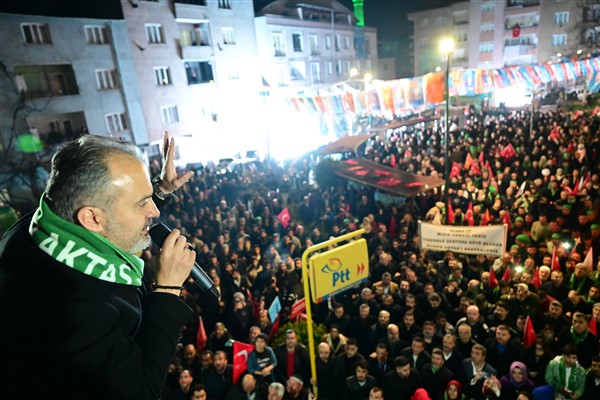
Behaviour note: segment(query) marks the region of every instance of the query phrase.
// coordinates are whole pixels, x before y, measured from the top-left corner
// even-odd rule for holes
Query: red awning
[[[358,146],[359,146],[365,141],[375,135],[371,134],[369,135],[361,135],[349,136],[343,137],[334,142],[324,146],[315,153],[318,155],[323,155],[339,153],[354,152]]]

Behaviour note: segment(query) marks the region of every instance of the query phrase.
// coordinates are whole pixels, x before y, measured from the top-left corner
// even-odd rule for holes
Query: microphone
[[[219,301],[220,295],[213,281],[197,263],[195,263],[190,273],[190,276],[193,280],[203,291],[212,295],[217,300]],[[171,231],[168,227],[161,223],[159,223],[150,228],[149,234],[154,244],[162,247],[164,241]]]

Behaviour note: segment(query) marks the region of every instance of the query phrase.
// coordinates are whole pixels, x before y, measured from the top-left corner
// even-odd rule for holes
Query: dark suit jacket
[[[439,400],[443,399],[446,386],[449,381],[453,379],[454,373],[444,366],[434,373],[432,367],[431,363],[427,363],[420,369],[420,373],[423,380],[424,387],[432,400]]]
[[[345,383],[344,394],[344,400],[369,400],[369,393],[372,388],[376,386],[376,381],[374,377],[368,374],[366,381],[364,385],[359,385],[358,380],[356,376],[352,376],[347,378]]]
[[[310,376],[310,361],[308,351],[303,345],[298,344],[295,349],[294,366],[294,373],[300,375],[304,382],[309,382]],[[276,348],[275,353],[277,360],[277,365],[275,369],[276,380],[280,382],[286,382],[289,377],[287,374],[287,365],[288,361],[287,354],[287,350],[284,343]]]
[[[381,387],[383,384],[383,379],[386,373],[392,370],[395,368],[390,356],[383,365],[383,369],[380,369],[379,362],[377,358],[373,358],[369,357],[368,362],[369,360],[369,375],[372,375],[376,380],[378,386]]]
[[[476,383],[472,385],[471,381],[474,376],[471,360],[471,358],[466,358],[468,359],[463,360],[459,374],[459,380],[462,384],[463,392],[467,398],[482,399],[484,398],[482,391],[484,379],[479,379]],[[496,369],[486,362],[483,368],[483,372],[489,375],[493,375],[497,376],[497,372]]]
[[[401,351],[401,355],[406,357],[410,361],[411,367],[417,369],[415,370],[420,370],[423,365],[431,361],[431,357],[428,352],[424,350],[417,358],[415,363],[412,352],[411,347],[406,347]]]

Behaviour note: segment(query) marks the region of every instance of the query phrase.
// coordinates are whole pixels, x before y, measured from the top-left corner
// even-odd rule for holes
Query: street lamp
[[[441,39],[440,46],[440,50],[446,57],[445,89],[445,121],[444,144],[444,172],[445,180],[444,197],[447,202],[448,199],[448,192],[450,179],[449,152],[448,148],[449,144],[448,134],[449,128],[449,82],[450,58],[454,49],[454,41],[450,38]]]

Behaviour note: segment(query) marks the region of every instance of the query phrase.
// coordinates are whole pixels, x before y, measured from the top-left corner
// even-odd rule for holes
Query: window
[[[292,38],[293,48],[294,52],[301,52],[303,51],[302,40],[302,34],[300,33],[294,33],[292,34]]]
[[[326,35],[325,38],[325,48],[330,51],[332,42],[331,44],[332,39],[331,35]]]
[[[455,41],[456,43],[460,43],[467,42],[468,40],[468,36],[467,32],[456,32],[455,35]]]
[[[50,44],[51,42],[50,34],[49,29],[47,24],[38,24],[33,23],[29,24],[22,24],[21,26],[24,37],[25,42],[29,44]]]
[[[490,1],[482,3],[481,8],[482,13],[490,12],[495,11],[495,2],[493,1]]]
[[[155,81],[156,85],[161,86],[171,85],[172,81],[170,71],[168,67],[154,67],[154,71]]]
[[[424,47],[429,45],[429,39],[427,38],[420,38],[419,41],[419,45],[420,47]]]
[[[346,36],[344,36],[343,39],[343,45],[345,50],[351,49],[350,48],[350,37]]]
[[[567,34],[553,34],[552,37],[552,45],[555,46],[565,46],[567,43]]]
[[[493,42],[484,42],[486,43],[481,43],[479,47],[479,52],[482,53],[488,53],[493,52],[494,47]]]
[[[554,24],[557,25],[562,26],[563,24],[567,24],[569,21],[569,12],[567,11],[563,11],[565,12],[560,12],[554,13]]]
[[[319,83],[323,80],[321,80],[320,70],[320,66],[318,62],[313,62],[315,63],[311,63],[311,74],[312,82],[315,83]]]
[[[319,37],[315,34],[311,34],[310,36],[309,34],[309,42],[311,55],[319,55],[318,38]]]
[[[293,61],[289,63],[290,71],[290,77],[292,81],[306,80],[305,79],[305,62],[303,61]]]
[[[340,47],[341,37],[338,33],[335,37],[335,49],[336,51],[340,51]]]
[[[423,28],[427,28],[429,24],[429,22],[427,18],[426,18],[421,21],[421,27]]]
[[[343,61],[340,60],[336,61],[336,74],[337,76],[341,76],[342,74],[342,62]]]
[[[482,24],[480,28],[480,31],[481,33],[494,32],[494,24]]]
[[[149,43],[153,44],[164,43],[164,39],[162,31],[162,26],[159,24],[146,24],[145,27],[146,27],[146,31],[148,42]]]
[[[114,89],[118,87],[117,80],[116,71],[107,69],[96,69],[96,74],[97,86],[99,90],[107,90]]]
[[[273,54],[277,57],[281,56],[285,56],[284,44],[283,39],[283,34],[280,32],[273,32],[273,44],[275,53]]]
[[[185,62],[184,64],[186,72],[187,80],[189,85],[196,84],[207,83],[213,81],[214,77],[213,76],[212,64],[208,61],[195,61],[193,62]]]
[[[96,26],[85,26],[85,31],[87,43],[88,44],[92,45],[107,44],[108,42],[107,32],[105,27],[100,25]]]
[[[232,45],[236,44],[234,32],[234,28],[230,27],[223,27],[221,28],[223,39],[223,43],[226,45]]]
[[[345,60],[343,65],[344,67],[343,73],[348,73],[350,71],[351,67],[351,62],[347,60]]]
[[[128,128],[127,126],[124,113],[114,113],[105,115],[105,117],[108,133],[113,133],[120,132]]]
[[[439,17],[436,17],[435,22],[435,26],[443,26],[444,20],[445,19],[441,16],[437,16]]]
[[[326,64],[326,72],[328,76],[329,76],[333,75],[333,65],[332,61],[327,61]]]
[[[179,122],[179,119],[177,107],[178,106],[172,105],[168,106],[165,106],[161,107],[161,115],[163,124],[167,125]]]
[[[221,9],[231,9],[231,7],[230,0],[218,0],[218,8]]]

